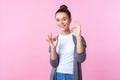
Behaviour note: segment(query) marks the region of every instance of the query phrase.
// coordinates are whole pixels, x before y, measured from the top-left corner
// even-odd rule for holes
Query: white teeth
[[[62,28],[63,28],[66,26],[64,25],[59,26]]]

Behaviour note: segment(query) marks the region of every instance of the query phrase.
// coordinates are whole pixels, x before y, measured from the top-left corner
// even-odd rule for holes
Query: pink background
[[[66,4],[72,13],[73,22],[72,22],[71,26],[75,25],[74,24],[74,20],[79,20],[82,26],[82,34],[85,38],[87,43],[87,57],[86,61],[82,64],[83,74],[83,79],[86,80],[120,80],[120,30],[120,4],[119,6],[120,0],[0,0],[0,80],[49,80],[49,76],[51,68],[49,62],[48,43],[46,42],[47,34],[52,32],[55,37],[58,33],[58,32],[54,17],[54,14],[61,4]]]

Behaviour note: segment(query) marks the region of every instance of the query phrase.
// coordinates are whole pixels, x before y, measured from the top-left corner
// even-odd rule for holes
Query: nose
[[[63,21],[61,19],[60,24],[63,24]]]

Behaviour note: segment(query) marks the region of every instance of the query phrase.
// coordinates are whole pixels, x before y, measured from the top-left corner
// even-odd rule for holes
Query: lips
[[[66,26],[64,25],[59,26],[62,28],[63,28]]]

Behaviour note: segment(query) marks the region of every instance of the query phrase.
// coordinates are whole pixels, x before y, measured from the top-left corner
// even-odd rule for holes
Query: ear
[[[72,18],[70,18],[70,22],[72,22]]]

